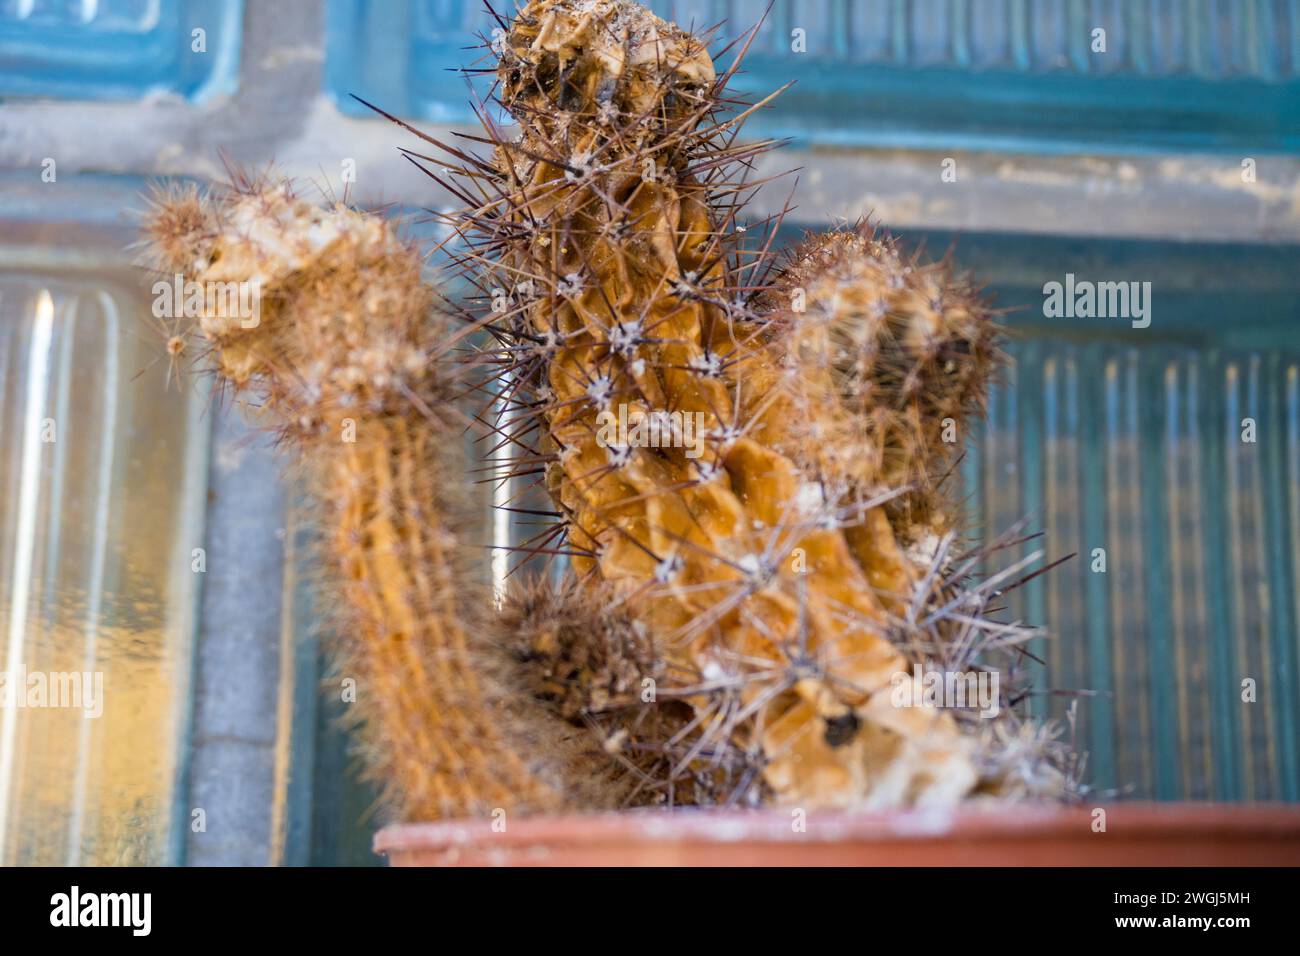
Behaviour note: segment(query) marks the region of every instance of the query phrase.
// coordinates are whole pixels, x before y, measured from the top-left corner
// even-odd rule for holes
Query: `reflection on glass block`
[[[0,0],[0,96],[51,96],[82,99],[133,99],[155,93],[173,93],[196,102],[213,95],[230,93],[236,88],[242,21],[242,0]]]
[[[200,417],[206,399],[193,380],[166,388],[168,364],[148,323],[148,304],[131,272],[14,268],[0,246],[0,666],[9,692],[0,699],[0,864],[156,864],[176,861],[176,790],[184,759],[197,581],[192,548],[200,547],[207,432]]]
[[[1043,150],[1172,149],[1284,151],[1300,147],[1299,7],[1287,0],[1205,0],[1191,4],[1169,0],[775,0],[733,85],[751,94],[766,94],[793,80],[796,85],[753,121],[755,130],[828,143]],[[456,70],[490,63],[480,38],[501,27],[477,0],[328,0],[326,85],[344,112],[366,115],[350,92],[399,114],[447,122],[472,122],[468,82]],[[706,28],[720,23],[719,46],[762,19],[769,0],[655,0],[648,5],[678,23]]]

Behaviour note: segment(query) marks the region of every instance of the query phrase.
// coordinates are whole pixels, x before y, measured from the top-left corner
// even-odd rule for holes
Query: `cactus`
[[[756,107],[736,107],[725,89],[744,52],[719,76],[703,39],[663,21],[629,0],[530,0],[494,42],[500,98],[520,127],[509,140],[487,122],[491,156],[476,156],[419,134],[450,156],[428,172],[468,202],[447,220],[465,244],[456,262],[475,294],[454,304],[421,285],[418,257],[379,218],[344,208],[316,209],[279,186],[245,184],[219,200],[181,193],[162,198],[150,222],[152,245],[163,265],[205,278],[261,279],[270,309],[251,331],[206,315],[200,324],[223,380],[262,397],[261,417],[292,444],[316,484],[327,565],[339,583],[337,625],[348,661],[375,689],[361,716],[371,768],[404,818],[641,804],[789,804],[856,808],[948,803],[977,795],[1057,796],[1071,789],[1075,767],[1055,733],[1014,715],[1023,643],[1041,632],[996,618],[997,595],[1026,577],[1035,554],[984,580],[975,571],[990,554],[1020,543],[1012,533],[989,549],[966,550],[943,480],[954,465],[954,437],[978,413],[999,360],[997,323],[976,289],[945,262],[924,265],[867,225],[810,238],[783,263],[769,251],[778,221],[742,228],[746,167],[774,143],[739,141],[740,124]],[[523,552],[567,555],[568,571],[510,588],[499,612],[460,550],[454,431],[480,423],[516,456],[493,477],[545,488],[560,519]],[[926,701],[914,668],[1004,672],[998,721]],[[450,363],[448,349],[485,331],[489,342],[475,361]],[[491,394],[491,405],[458,420],[455,394]],[[337,440],[345,417],[355,424],[356,442]]]
[[[746,188],[728,175],[771,143],[736,145],[737,117],[723,118],[724,87],[701,40],[621,0],[534,0],[496,44],[501,100],[520,126],[517,139],[496,139],[494,164],[471,163],[462,194],[487,196],[451,220],[474,250],[461,263],[496,307],[483,319],[512,358],[500,368],[496,384],[516,410],[521,475],[547,460],[547,486],[563,512],[573,570],[615,586],[676,671],[730,691],[692,699],[713,743],[760,757],[768,797],[810,805],[882,805],[955,799],[981,785],[970,740],[943,709],[892,705],[895,677],[910,670],[899,644],[916,643],[915,631],[970,631],[1005,642],[1005,627],[983,618],[981,592],[963,590],[964,621],[954,626],[942,605],[969,569],[951,579],[904,549],[942,540],[955,524],[935,479],[948,464],[938,426],[960,427],[978,407],[997,358],[996,331],[986,306],[944,263],[920,268],[870,230],[836,232],[807,243],[773,281],[764,277],[767,256],[744,245],[735,200]],[[661,438],[656,447],[627,439],[622,423]],[[803,290],[813,312],[788,308],[795,285]]]
[[[881,486],[908,490],[885,506],[896,533],[911,542],[941,536],[953,527],[958,508],[943,493],[942,481],[956,465],[954,453],[972,418],[982,414],[990,378],[1000,366],[999,329],[968,278],[954,275],[950,261],[922,265],[916,256],[905,258],[891,237],[865,223],[809,237],[793,252],[768,303],[773,312],[786,312],[778,337],[791,371],[793,408],[787,419],[793,430],[788,446],[822,480],[858,498]]]
[[[467,510],[454,494],[464,470],[451,395],[459,388],[453,367],[441,358],[450,337],[446,317],[432,307],[433,293],[421,280],[421,257],[381,219],[338,206],[323,209],[295,197],[285,182],[243,182],[219,196],[177,191],[158,198],[146,226],[157,266],[201,283],[256,282],[262,307],[254,321],[208,305],[190,332],[205,339],[220,381],[255,404],[254,418],[292,449],[319,513],[319,550],[340,670],[358,681],[355,715],[362,725],[366,762],[397,817],[408,819],[487,813],[498,807],[547,810],[599,801],[598,793],[582,793],[581,780],[597,781],[608,761],[519,688],[480,573],[467,562],[461,536]]]

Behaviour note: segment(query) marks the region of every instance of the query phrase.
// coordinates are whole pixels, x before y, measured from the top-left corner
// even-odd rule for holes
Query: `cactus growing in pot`
[[[487,123],[490,156],[445,147],[465,209],[447,217],[462,241],[457,267],[479,294],[445,303],[420,281],[418,256],[379,218],[342,207],[315,208],[276,182],[241,183],[223,196],[165,195],[148,225],[161,265],[204,278],[260,278],[268,310],[251,331],[206,316],[196,331],[211,343],[220,377],[261,397],[263,418],[293,445],[321,503],[322,562],[338,586],[340,649],[367,684],[359,705],[364,752],[402,819],[479,815],[496,806],[530,812],[684,804],[875,808],[954,803],[972,796],[1062,796],[1072,784],[1069,752],[1009,708],[1015,667],[996,688],[996,719],[924,695],[924,671],[992,674],[1039,631],[997,619],[996,597],[1026,571],[1027,559],[983,581],[973,574],[984,552],[967,552],[942,480],[954,465],[950,438],[979,410],[998,361],[998,329],[986,301],[946,263],[923,265],[866,225],[811,238],[783,260],[770,250],[776,223],[743,229],[738,215],[751,186],[738,174],[772,142],[742,142],[736,134],[753,107],[734,107],[725,90],[741,59],[719,75],[704,41],[627,0],[530,0],[493,44],[501,100],[519,127],[509,139]],[[482,425],[515,458],[494,477],[546,488],[558,519],[544,540],[565,542],[566,573],[509,589],[499,610],[463,556],[452,434]],[[453,397],[465,392],[491,395],[490,406],[462,417]],[[459,350],[481,331],[488,341],[467,361]]]

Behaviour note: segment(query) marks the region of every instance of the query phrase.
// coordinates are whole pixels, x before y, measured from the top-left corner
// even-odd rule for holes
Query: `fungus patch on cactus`
[[[1075,787],[1079,764],[1055,733],[1018,716],[1027,643],[1040,629],[999,619],[998,597],[1035,573],[1038,552],[980,578],[988,560],[1025,544],[1015,529],[988,549],[966,546],[946,487],[967,422],[980,413],[1000,356],[994,310],[948,262],[925,263],[867,224],[811,237],[784,258],[772,249],[780,219],[743,221],[753,158],[779,144],[740,138],[743,120],[767,101],[746,105],[726,90],[754,33],[732,45],[720,70],[701,38],[626,0],[529,0],[494,43],[496,95],[517,124],[508,133],[486,122],[480,153],[415,132],[446,157],[407,156],[466,203],[444,218],[454,234],[447,280],[468,283],[472,293],[456,302],[422,284],[419,257],[376,215],[304,203],[281,184],[243,184],[226,196],[163,196],[148,227],[165,268],[262,280],[269,305],[256,330],[199,323],[222,378],[261,397],[263,418],[293,443],[322,501],[323,557],[340,584],[338,625],[346,658],[371,684],[363,744],[402,817],[607,806],[705,804],[867,808],[946,804],[973,797],[1064,797]],[[498,611],[458,549],[456,430],[480,427],[509,459],[492,477],[549,493],[556,523],[520,546],[521,556],[564,554],[567,566],[509,588]],[[997,707],[976,707],[897,704],[897,688],[928,669],[999,674]],[[461,416],[458,396],[489,395],[485,406]],[[358,429],[354,444],[334,438],[344,417]]]

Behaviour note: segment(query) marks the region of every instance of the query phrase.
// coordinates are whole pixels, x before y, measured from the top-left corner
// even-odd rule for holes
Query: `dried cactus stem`
[[[457,386],[442,355],[447,320],[432,308],[417,252],[397,240],[384,221],[341,207],[320,209],[295,197],[287,183],[245,183],[243,189],[206,199],[187,194],[162,197],[146,226],[159,264],[202,282],[261,279],[264,309],[257,323],[233,322],[218,314],[199,315],[198,326],[211,348],[220,380],[260,401],[259,421],[290,448],[315,500],[334,648],[344,672],[358,681],[355,712],[369,775],[381,785],[394,816],[404,820],[562,809],[570,799],[591,800],[601,769],[568,727],[553,719],[523,688],[495,629],[483,580],[463,554],[464,505],[453,491],[465,469],[449,397]]]

